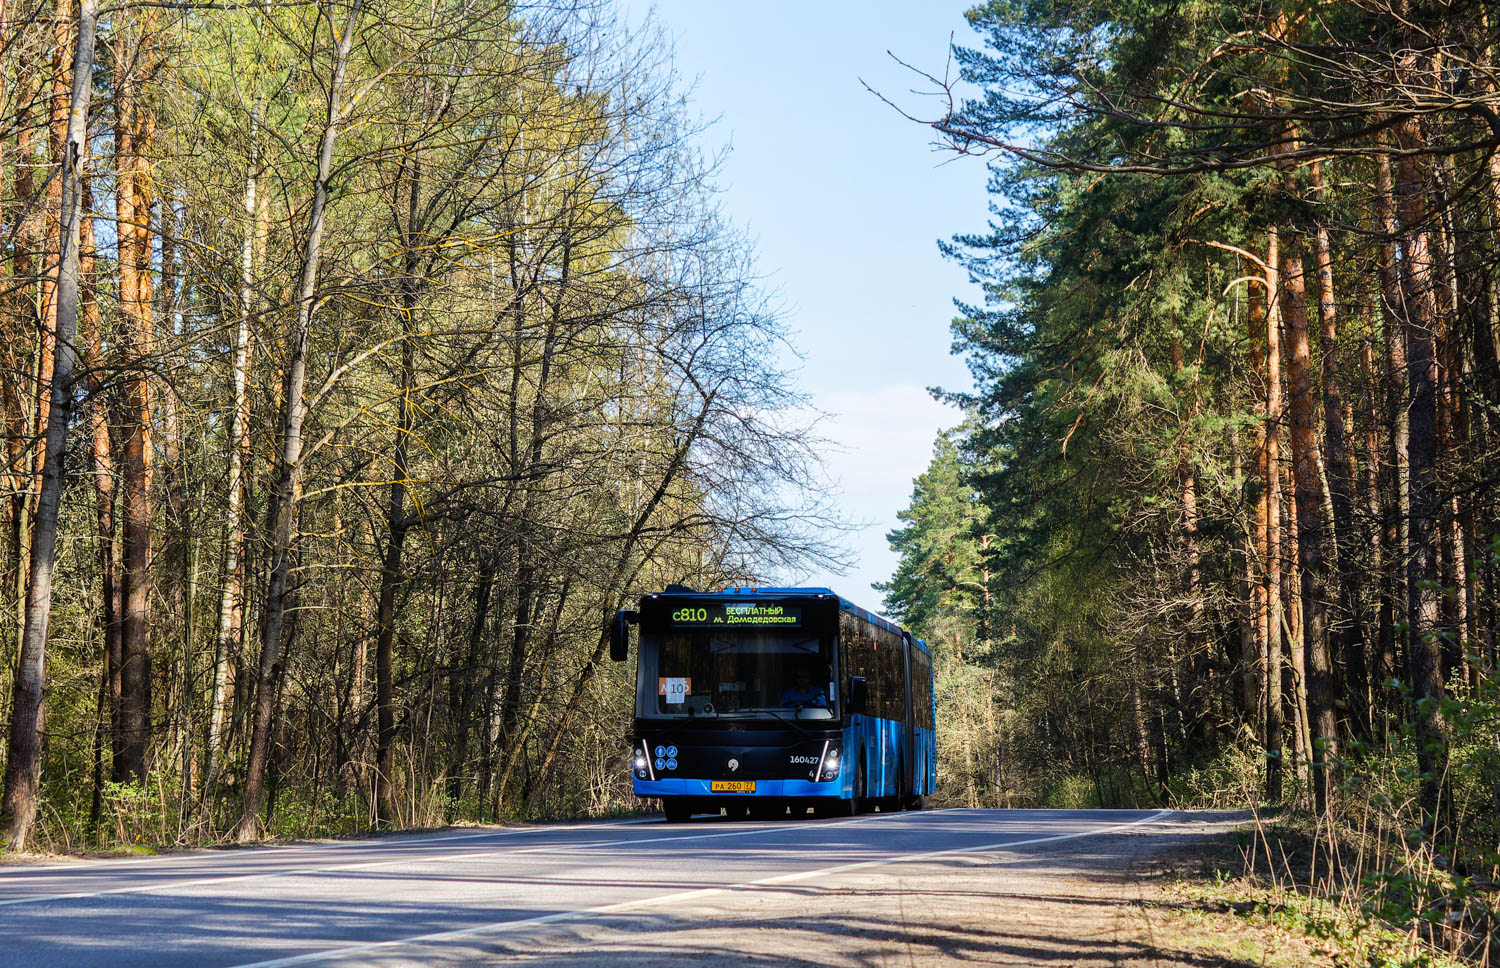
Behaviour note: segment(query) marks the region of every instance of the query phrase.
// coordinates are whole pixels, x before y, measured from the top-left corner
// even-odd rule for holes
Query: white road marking
[[[587,824],[538,825],[525,827],[499,827],[477,832],[414,837],[403,835],[381,838],[364,837],[359,839],[321,843],[274,846],[251,845],[243,848],[233,847],[225,850],[195,849],[130,858],[100,858],[42,865],[17,864],[0,866],[0,883],[9,876],[64,871],[112,870],[139,864],[161,864],[172,858],[218,860],[240,857],[261,857],[289,853],[343,850],[387,846],[393,847],[514,835],[557,830],[637,824],[656,822],[658,818],[647,817]]]
[[[239,881],[263,880],[284,877],[339,873],[409,863],[412,858],[386,857],[378,860],[321,867],[292,868],[254,873],[228,874],[99,890],[25,896],[0,900],[0,907],[31,903],[39,903],[161,891]],[[625,841],[600,841],[541,845],[534,847],[507,850],[508,854],[523,854],[564,852],[603,847],[628,847],[641,844],[740,837],[760,833],[861,823],[903,816],[898,814],[878,814],[851,820],[843,819],[825,823],[803,823],[794,828],[778,824],[746,827],[726,832],[691,835],[674,835]],[[557,830],[575,830],[656,822],[654,818],[550,828]],[[423,858],[428,861],[455,861],[487,856],[495,853],[494,848],[463,853]],[[934,815],[943,811],[925,811],[924,815]],[[449,839],[470,839],[471,835]],[[531,832],[515,829],[514,833]]]
[[[1173,811],[1163,810],[1144,818],[1087,831],[900,855],[893,857],[856,862],[714,887],[677,892],[640,900],[621,902],[573,911],[499,922],[468,928],[371,943],[243,964],[235,968],[289,968],[331,959],[409,946],[435,943],[493,934],[501,934],[523,928],[566,921],[580,921],[662,905],[689,901],[748,888],[783,884],[880,866],[920,862],[941,857],[983,852],[1069,840],[1113,832],[1154,822],[1170,815]]]
[[[109,895],[163,891],[179,887],[196,886],[240,880],[249,880],[359,869],[406,862],[407,858],[387,857],[382,860],[320,868],[296,868],[240,874],[229,874],[93,891],[84,891],[0,899],[0,907],[31,903],[89,898]],[[637,819],[552,827],[514,828],[446,837],[424,838],[420,841],[408,840],[401,843],[437,843],[550,831],[589,829],[656,822],[654,818]],[[491,853],[487,850],[430,859],[435,860],[464,859]],[[365,847],[381,847],[381,840],[360,842]],[[264,853],[292,850],[320,848],[271,848]],[[540,848],[529,848],[518,852],[532,852]],[[163,858],[151,858],[161,863]],[[72,869],[100,869],[92,867]],[[0,883],[5,879],[0,872]]]

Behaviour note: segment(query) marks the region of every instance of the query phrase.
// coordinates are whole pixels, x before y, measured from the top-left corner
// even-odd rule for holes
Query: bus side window
[[[915,705],[915,714],[914,719],[917,725],[925,729],[931,729],[933,725],[931,688],[932,676],[930,657],[919,650],[914,650],[912,667],[913,671],[913,679],[912,700]]]
[[[840,629],[845,648],[846,666],[844,673],[844,687],[846,688],[850,676],[863,676],[866,681],[868,715],[881,716],[881,688],[875,656],[872,650],[873,643],[865,626],[856,616],[848,612],[840,612]]]
[[[885,683],[885,718],[900,721],[905,720],[905,679],[904,640],[882,628],[876,631],[880,639],[879,651],[882,677]]]
[[[842,662],[840,690],[844,694],[843,698],[847,701],[847,691],[850,678],[863,675],[856,634],[848,612],[839,611],[839,636]]]
[[[929,656],[924,667],[927,678],[923,696],[924,715],[929,729],[935,729],[935,697],[934,693],[935,685],[932,660]]]
[[[923,655],[923,689],[921,694],[922,714],[925,727],[929,729],[933,728],[932,664],[930,656]]]
[[[921,727],[925,725],[922,718],[922,698],[921,685],[923,680],[922,665],[922,653],[910,644],[911,654],[911,701],[913,705],[911,718],[914,726]]]
[[[885,631],[883,646],[885,652],[886,672],[891,683],[889,701],[890,707],[889,718],[899,721],[905,721],[905,671],[904,640],[899,636]]]

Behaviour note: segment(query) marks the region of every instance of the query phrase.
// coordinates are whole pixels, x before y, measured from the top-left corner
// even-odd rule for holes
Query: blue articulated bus
[[[610,632],[611,658],[628,659],[629,626],[639,625],[632,770],[635,795],[660,800],[668,821],[682,822],[698,812],[769,818],[787,814],[846,815],[868,810],[920,809],[936,784],[935,704],[931,656],[926,644],[898,626],[822,588],[745,588],[706,593],[674,585],[640,600],[639,609],[617,612]]]

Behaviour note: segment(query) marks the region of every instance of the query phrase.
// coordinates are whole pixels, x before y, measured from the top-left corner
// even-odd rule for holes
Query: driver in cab
[[[787,687],[781,698],[781,704],[802,707],[812,707],[829,708],[829,703],[826,690],[814,684],[812,673],[804,667],[797,671],[793,684]]]

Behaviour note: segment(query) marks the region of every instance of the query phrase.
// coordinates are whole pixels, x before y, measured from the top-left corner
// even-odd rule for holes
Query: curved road
[[[1175,816],[1164,811],[1056,811],[938,810],[823,821],[738,822],[715,818],[674,826],[655,819],[444,832],[258,849],[199,851],[156,857],[0,868],[0,963],[11,966],[143,966],[223,966],[495,964],[527,934],[641,921],[665,915],[711,917],[719,910],[743,915],[757,894],[795,884],[799,889],[848,893],[847,905],[857,907],[860,879],[897,868],[916,878],[942,879],[943,866],[964,858],[1002,865],[1010,858],[1085,838],[1172,830]]]

